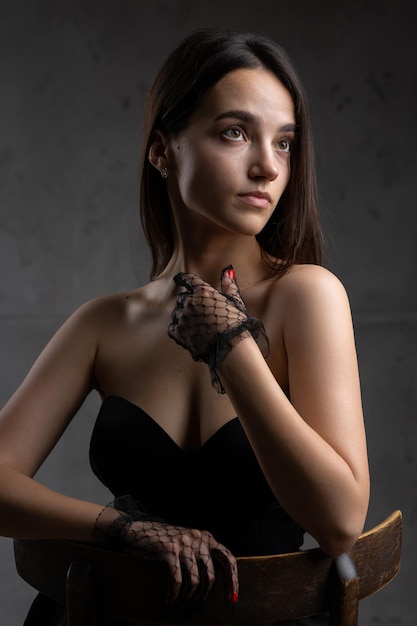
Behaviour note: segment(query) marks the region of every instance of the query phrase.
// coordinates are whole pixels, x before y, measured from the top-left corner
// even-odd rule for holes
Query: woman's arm
[[[281,389],[253,339],[249,338],[234,347],[218,368],[224,386],[249,439],[259,462],[276,497],[291,517],[317,540],[324,551],[330,554],[338,554],[350,548],[363,529],[369,498],[369,477],[357,362],[349,304],[343,287],[334,276],[322,268],[314,266],[299,266],[276,284],[275,304],[283,309],[283,340],[288,359],[289,399]],[[275,350],[271,344],[271,358]]]
[[[103,506],[74,499],[55,492],[33,480],[34,475],[60,437],[92,387],[99,321],[98,306],[93,300],[76,311],[55,335],[35,363],[24,381],[0,413],[0,535],[24,538],[65,538],[88,541],[94,521]]]

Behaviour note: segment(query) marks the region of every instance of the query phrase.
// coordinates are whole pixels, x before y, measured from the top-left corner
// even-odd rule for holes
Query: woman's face
[[[247,235],[254,235],[260,232],[271,216],[289,180],[291,148],[295,138],[295,117],[293,100],[289,92],[272,72],[262,69],[238,69],[227,74],[204,96],[198,108],[191,117],[188,126],[178,136],[169,139],[167,154],[168,180],[168,190],[174,214],[188,219],[193,228],[199,221],[207,227],[207,220],[223,229]]]

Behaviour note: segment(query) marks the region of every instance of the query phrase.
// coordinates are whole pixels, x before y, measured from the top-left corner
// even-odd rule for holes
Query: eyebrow
[[[242,110],[231,110],[223,113],[217,116],[214,121],[218,121],[227,118],[234,118],[251,124],[258,125],[260,120],[254,115],[246,111]],[[289,123],[280,127],[279,130],[281,132],[296,132],[296,125],[293,123]]]

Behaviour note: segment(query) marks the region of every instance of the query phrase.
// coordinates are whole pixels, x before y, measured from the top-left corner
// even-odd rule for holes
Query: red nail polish
[[[236,279],[235,278],[235,273],[234,269],[231,268],[226,271],[226,275],[232,280]]]
[[[235,590],[234,592],[232,592],[230,599],[231,603],[235,605],[238,604],[239,599],[238,594]]]

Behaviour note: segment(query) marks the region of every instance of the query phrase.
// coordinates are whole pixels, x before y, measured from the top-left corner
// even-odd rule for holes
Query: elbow
[[[358,539],[363,529],[363,524],[356,524],[349,527],[347,524],[332,529],[328,529],[326,533],[322,533],[320,537],[316,537],[322,551],[326,554],[332,557],[336,557],[343,553],[350,551]]]
[[[349,551],[353,546],[356,542],[357,538],[353,539],[349,537],[340,537],[328,539],[327,537],[325,541],[320,541],[319,544],[322,551],[329,556],[334,557]]]
[[[328,523],[321,525],[315,537],[322,551],[331,557],[335,557],[350,551],[357,541],[363,531],[365,523],[368,507],[368,496],[361,499],[361,501],[356,503],[356,507],[352,502],[349,510],[340,510],[333,516],[328,517]]]

